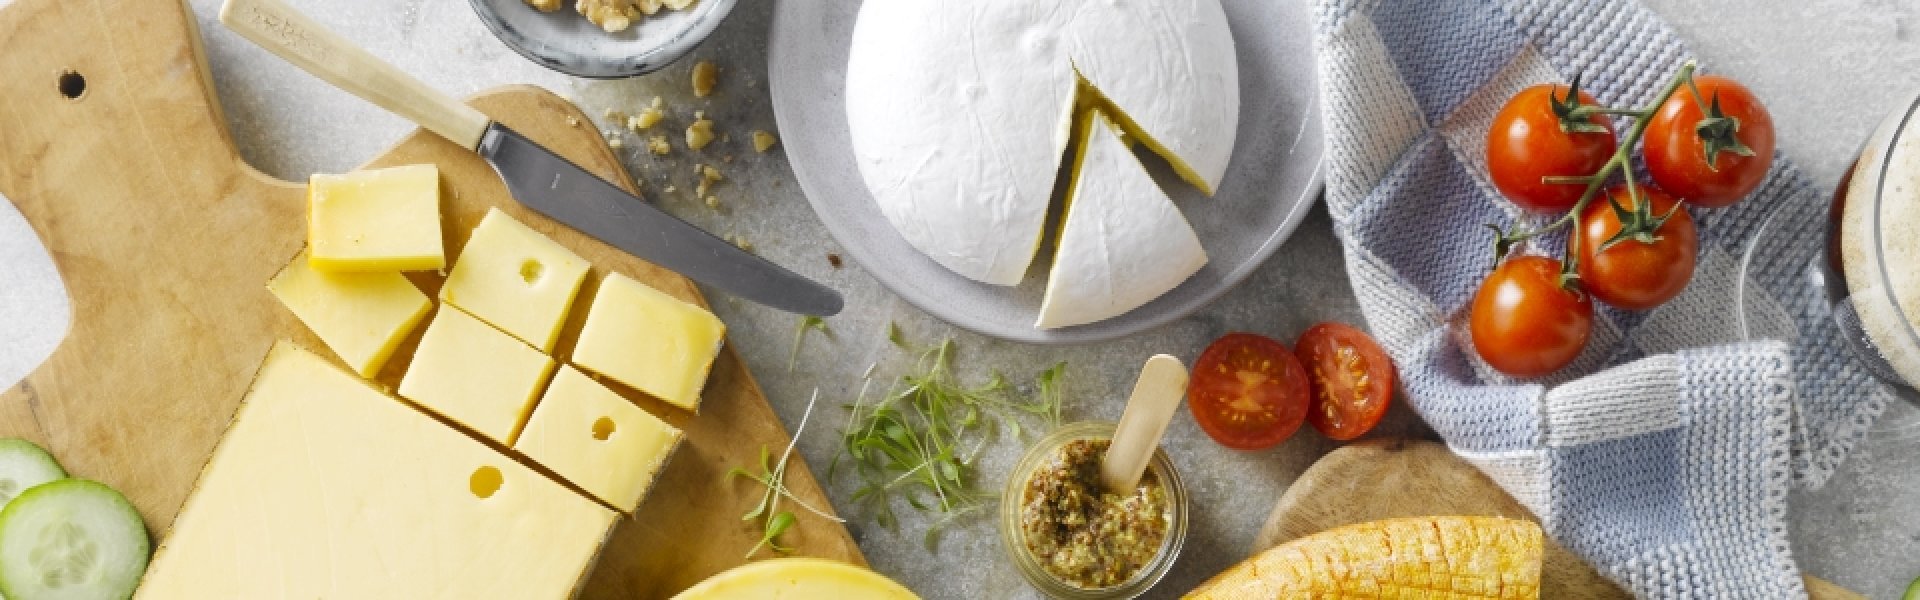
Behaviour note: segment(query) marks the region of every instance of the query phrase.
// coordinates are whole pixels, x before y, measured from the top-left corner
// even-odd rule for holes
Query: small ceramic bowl
[[[694,49],[712,33],[733,9],[737,0],[699,0],[684,11],[662,10],[622,32],[607,33],[577,13],[570,0],[553,12],[539,12],[522,0],[469,0],[481,21],[506,45],[530,61],[558,72],[585,78],[608,79],[638,76],[664,68]]]

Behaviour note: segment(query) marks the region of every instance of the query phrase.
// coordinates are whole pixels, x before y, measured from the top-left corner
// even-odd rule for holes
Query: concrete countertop
[[[718,234],[742,236],[761,254],[843,291],[849,309],[828,321],[831,333],[809,335],[789,370],[797,318],[715,293],[709,296],[776,410],[793,427],[815,388],[822,401],[800,444],[801,453],[823,478],[839,446],[837,431],[866,371],[877,363],[876,392],[913,361],[884,338],[890,322],[919,344],[955,339],[958,371],[969,382],[998,370],[1018,384],[1057,361],[1068,363],[1067,420],[1115,419],[1140,364],[1153,353],[1171,353],[1190,361],[1207,342],[1228,331],[1253,331],[1288,341],[1319,320],[1361,323],[1325,210],[1318,207],[1266,267],[1211,307],[1166,327],[1109,343],[1076,347],[1040,347],[994,341],[948,327],[896,298],[850,260],[836,269],[827,258],[839,250],[805,203],[781,146],[764,155],[753,152],[748,131],[776,129],[766,86],[765,57],[772,2],[745,2],[692,58],[653,76],[610,82],[574,80],[527,63],[488,34],[464,0],[373,2],[290,1],[300,10],[440,89],[462,95],[508,83],[533,83],[574,98],[592,116],[608,108],[633,112],[658,95],[671,109],[666,131],[679,132],[695,110],[705,110],[727,138],[699,155],[650,156],[639,137],[623,133],[623,155],[650,200]],[[1709,69],[1739,76],[1767,101],[1779,126],[1780,144],[1821,187],[1832,187],[1867,133],[1885,112],[1920,89],[1920,44],[1911,0],[1821,0],[1756,4],[1732,0],[1644,0],[1672,22]],[[219,0],[190,0],[201,22],[216,84],[241,152],[256,168],[289,180],[350,169],[407,132],[412,125],[297,71],[220,27],[213,19]],[[1826,489],[1795,495],[1795,553],[1807,571],[1874,597],[1893,597],[1920,569],[1919,472],[1886,472],[1884,454],[1916,445],[1884,431]],[[1182,410],[1169,429],[1167,449],[1189,483],[1196,510],[1184,556],[1152,596],[1173,595],[1242,559],[1268,510],[1288,483],[1334,444],[1308,429],[1276,449],[1252,453],[1231,452],[1211,443]],[[935,555],[921,547],[922,518],[903,506],[899,532],[878,527],[849,499],[858,483],[844,475],[827,486],[874,567],[930,597],[1025,597],[1033,594],[1005,561],[992,517],[963,520],[946,532]],[[52,343],[66,314],[43,252],[9,204],[0,201],[0,340],[0,381],[14,381],[38,361],[34,348]],[[695,164],[717,164],[728,178],[713,191],[724,207],[716,212],[692,197]],[[694,59],[710,59],[723,69],[717,94],[694,100],[686,74]],[[983,487],[997,489],[1020,444],[1000,443],[982,461]],[[1396,407],[1380,429],[1381,434],[1431,435],[1410,411]]]

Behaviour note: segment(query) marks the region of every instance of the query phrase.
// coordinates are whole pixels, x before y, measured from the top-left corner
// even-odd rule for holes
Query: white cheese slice
[[[849,131],[858,166],[880,209],[907,241],[939,263],[964,276],[990,284],[1015,285],[1023,279],[1040,241],[1056,172],[1068,140],[1079,74],[1116,108],[1115,119],[1172,163],[1184,178],[1211,194],[1225,173],[1237,128],[1239,93],[1234,45],[1223,10],[1216,0],[975,0],[969,1],[897,0],[863,3],[853,35],[846,84]]]
[[[1208,261],[1194,231],[1175,205],[1155,183],[1100,109],[1090,110],[1082,123],[1084,138],[1077,151],[1060,239],[1036,327],[1046,329],[1086,324],[1117,316],[1147,303],[1182,283]]]

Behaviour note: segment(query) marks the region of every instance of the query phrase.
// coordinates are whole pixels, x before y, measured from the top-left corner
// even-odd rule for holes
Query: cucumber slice
[[[119,599],[130,597],[147,565],[150,552],[149,538],[141,517],[124,496],[106,485],[83,479],[64,479],[29,488],[0,511],[0,593],[12,600]]]
[[[0,508],[4,506],[24,491],[37,485],[67,477],[66,473],[45,450],[29,441],[17,438],[0,438]]]
[[[1903,595],[1903,600],[1920,600],[1920,578],[1916,578],[1905,591]]]

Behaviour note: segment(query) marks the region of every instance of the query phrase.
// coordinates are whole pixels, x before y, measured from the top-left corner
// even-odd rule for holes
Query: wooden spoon
[[[1137,485],[1162,437],[1173,413],[1185,396],[1189,376],[1186,367],[1175,357],[1163,354],[1148,360],[1135,384],[1101,465],[1101,481],[1106,490],[1123,494]]]

